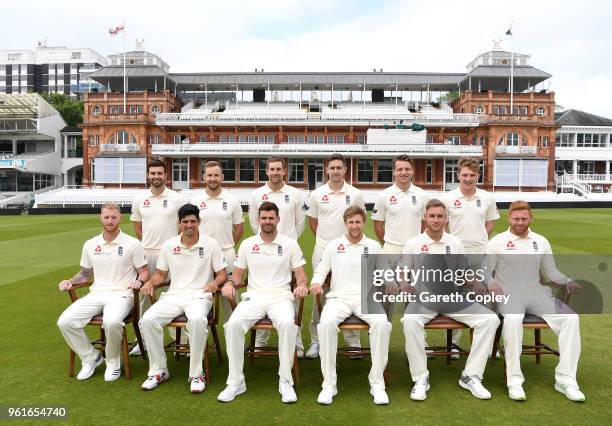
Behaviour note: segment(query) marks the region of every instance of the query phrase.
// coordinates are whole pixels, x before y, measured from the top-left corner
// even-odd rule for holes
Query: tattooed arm
[[[74,276],[70,279],[61,281],[59,284],[59,291],[66,291],[72,289],[72,286],[75,285],[88,283],[91,279],[93,275],[93,268],[87,268],[81,267],[81,270]]]

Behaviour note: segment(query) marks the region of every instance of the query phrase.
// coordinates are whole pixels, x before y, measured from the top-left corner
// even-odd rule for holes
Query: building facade
[[[212,158],[223,163],[227,187],[257,187],[265,181],[265,159],[271,155],[286,157],[288,165],[288,182],[298,187],[313,189],[325,181],[323,162],[332,152],[341,152],[349,161],[349,181],[365,190],[386,187],[392,182],[391,160],[396,155],[409,153],[415,160],[415,184],[431,190],[449,190],[457,185],[457,160],[465,155],[481,159],[481,183],[485,188],[534,191],[555,190],[555,136],[554,93],[541,88],[550,75],[527,64],[529,57],[496,49],[475,58],[464,73],[387,73],[380,71],[361,73],[271,73],[267,72],[171,74],[165,66],[146,63],[147,56],[131,55],[126,64],[128,91],[123,107],[123,65],[111,65],[93,73],[90,77],[105,87],[105,92],[86,94],[85,99],[83,184],[93,186],[145,186],[145,162],[151,156],[164,158],[172,172],[170,185],[177,189],[202,187],[203,163]]]
[[[87,92],[94,90],[102,90],[102,85],[89,78],[89,74],[107,65],[107,59],[91,49],[83,48],[49,47],[41,44],[33,50],[0,50],[0,93],[12,94],[33,92],[41,94],[60,93],[76,98]]]

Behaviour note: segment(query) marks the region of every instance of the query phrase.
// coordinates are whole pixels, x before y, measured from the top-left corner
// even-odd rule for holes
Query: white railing
[[[602,174],[576,174],[577,178],[582,181],[597,182],[603,182],[612,180],[610,175]]]
[[[334,111],[319,113],[311,113],[300,111],[279,111],[257,110],[248,112],[237,110],[233,111],[229,114],[223,113],[216,113],[196,112],[192,111],[185,113],[161,113],[156,116],[156,124],[173,126],[202,125],[254,125],[258,124],[283,125],[303,125],[314,124],[319,125],[327,123],[352,123],[364,125],[377,124],[387,124],[394,125],[401,121],[407,125],[417,122],[426,125],[450,125],[475,126],[479,124],[480,117],[476,114],[455,114],[443,112],[419,113],[404,113],[395,111],[381,112],[382,111],[372,112],[366,110],[352,111]]]
[[[210,155],[221,154],[255,156],[281,154],[298,156],[302,155],[315,156],[327,156],[332,153],[339,152],[347,155],[360,156],[385,155],[390,156],[402,154],[413,154],[427,156],[439,156],[450,155],[454,156],[471,155],[481,156],[483,151],[481,146],[465,145],[423,144],[418,145],[402,144],[384,144],[379,145],[357,144],[291,144],[287,143],[275,144],[248,143],[240,144],[232,144],[207,143],[203,144],[152,144],[151,149],[152,154],[157,155],[171,154],[178,155]]]
[[[562,175],[558,176],[557,183],[557,187],[561,190],[562,194],[566,188],[571,189],[578,192],[586,198],[592,191],[592,186],[589,184],[582,181],[573,175],[568,173],[564,171]]]
[[[139,144],[100,144],[100,151],[103,152],[140,152],[140,148],[141,148]]]
[[[496,146],[496,154],[505,154],[526,155],[533,155],[537,154],[537,146]]]

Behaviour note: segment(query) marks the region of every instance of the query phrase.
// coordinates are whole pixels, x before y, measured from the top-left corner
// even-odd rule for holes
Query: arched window
[[[137,140],[134,136],[123,130],[120,130],[110,136],[108,140],[108,144],[137,144]]]
[[[545,115],[545,108],[541,107],[538,107],[536,111],[536,115],[542,117]]]
[[[102,113],[102,109],[100,105],[95,105],[92,109],[92,115],[96,116],[101,114]]]
[[[521,135],[517,132],[510,132],[505,134],[499,139],[498,144],[500,146],[519,146],[519,141],[521,141],[521,145],[524,146],[528,144],[525,136]]]
[[[159,114],[160,112],[160,107],[157,105],[153,105],[151,108],[151,113],[155,114]]]

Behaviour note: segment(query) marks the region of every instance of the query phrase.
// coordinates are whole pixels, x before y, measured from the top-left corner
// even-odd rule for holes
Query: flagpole
[[[513,22],[511,22],[509,29],[505,34],[509,36],[508,40],[508,44],[510,48],[511,57],[510,72],[510,115],[513,115],[513,95],[514,87],[513,80],[514,62],[514,58],[513,51],[512,47],[510,43],[510,37],[512,37],[512,26]]]
[[[123,98],[123,113],[127,115],[127,111],[126,100],[127,93],[126,66],[126,38],[125,21],[123,21],[123,36],[124,40],[123,65],[123,93],[124,91]]]

